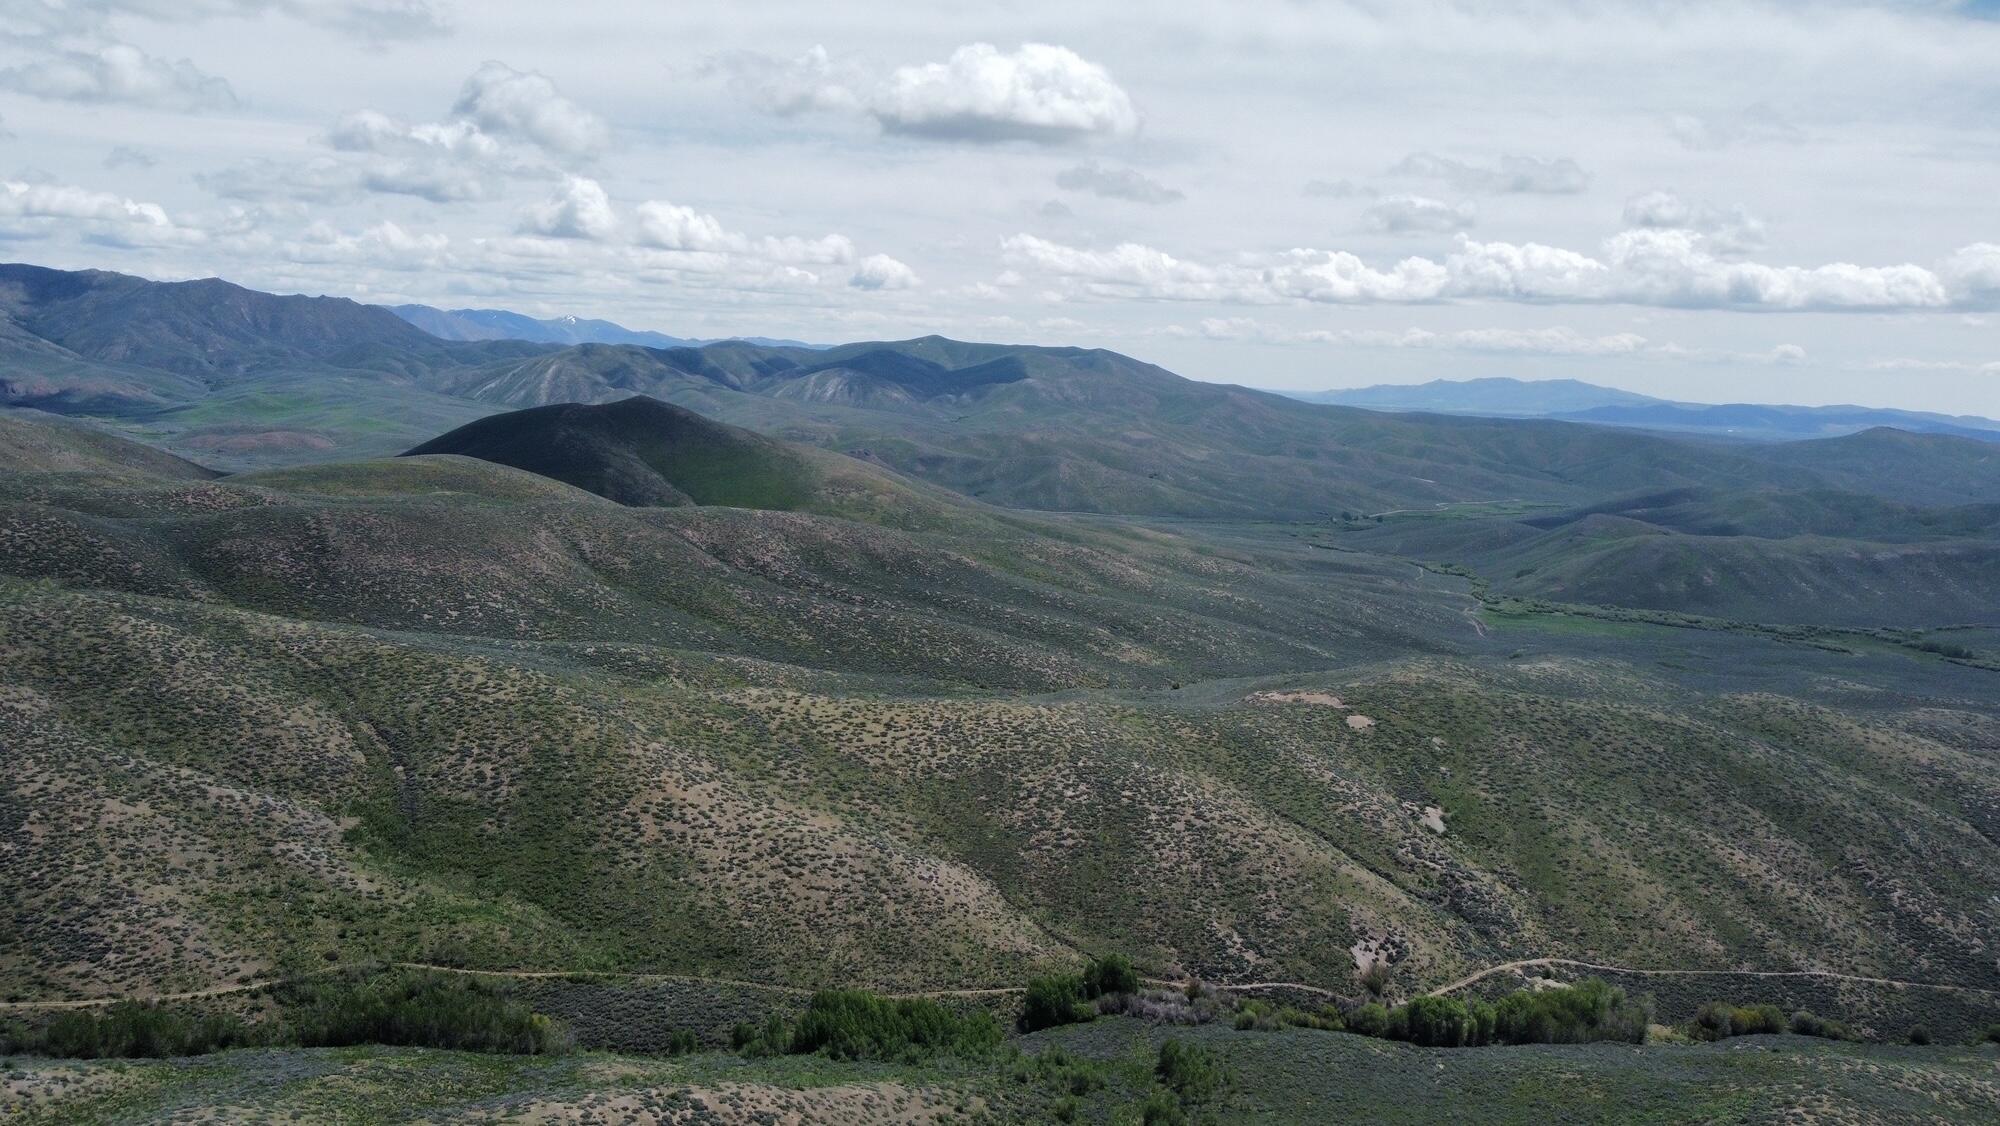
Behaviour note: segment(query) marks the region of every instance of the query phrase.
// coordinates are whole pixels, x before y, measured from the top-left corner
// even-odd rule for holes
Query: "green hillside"
[[[1928,508],[1838,491],[1734,491],[1681,489],[1610,500],[1572,510],[1519,512],[1487,517],[1414,511],[1378,522],[1346,522],[1329,542],[1467,567],[1502,594],[1561,602],[1622,606],[1748,621],[1907,628],[1993,623],[2000,603],[2000,509],[1991,503]]]
[[[1511,958],[1558,956],[1636,967],[1820,969],[1984,989],[2000,984],[1976,937],[1994,926],[1999,792],[1980,750],[1997,732],[1988,673],[1902,648],[1848,654],[1756,637],[1625,626],[1602,632],[1479,614],[1463,586],[1272,527],[1164,529],[1111,521],[1006,516],[964,504],[928,531],[780,510],[627,507],[519,470],[458,457],[423,456],[181,485],[16,477],[0,510],[0,685],[13,823],[0,980],[13,996],[54,997],[185,988],[368,958],[693,974],[789,984],[926,988],[1005,983],[1094,949],[1128,948],[1160,974],[1302,982],[1351,996],[1361,962],[1387,957],[1399,995]]]
[[[1101,1022],[1032,1036],[1020,1059],[985,1062],[841,1063],[808,1056],[745,1061],[733,1055],[505,1057],[405,1049],[242,1051],[196,1060],[113,1062],[15,1060],[0,1106],[25,1123],[126,1123],[211,1113],[312,1121],[454,1120],[665,1121],[725,1124],[772,1122],[954,1122],[1139,1121],[1147,1099],[1162,1085],[1152,1070],[1159,1045],[1170,1037],[1205,1050],[1232,1081],[1196,1111],[1239,1122],[1356,1121],[1417,1124],[1457,1119],[1474,1106],[1482,1122],[1510,1124],[1696,1121],[1974,1122],[1991,1120],[1993,1050],[1861,1046],[1772,1037],[1714,1045],[1634,1049],[1628,1045],[1531,1046],[1462,1051],[1420,1048],[1316,1031],[1240,1032],[1214,1027],[1150,1031]]]

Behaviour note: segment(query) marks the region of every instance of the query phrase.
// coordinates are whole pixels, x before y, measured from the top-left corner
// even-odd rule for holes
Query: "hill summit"
[[[413,448],[404,455],[456,454],[503,464],[559,480],[629,506],[656,507],[694,504],[773,509],[809,508],[817,476],[802,454],[788,445],[643,395],[604,404],[558,404],[482,418]]]

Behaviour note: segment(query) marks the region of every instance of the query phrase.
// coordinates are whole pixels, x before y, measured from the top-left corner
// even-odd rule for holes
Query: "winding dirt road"
[[[1639,969],[1550,957],[1500,963],[1425,992],[1429,996],[1445,996],[1494,975],[1533,968],[1559,966],[1623,975],[1764,978],[1813,978],[1901,988],[1927,989],[2000,999],[2000,990],[1957,985],[1901,980],[1825,971],[1765,971],[1690,969]],[[649,981],[736,987],[803,997],[817,992],[811,988],[727,978],[640,972],[558,970],[498,970],[472,969],[417,962],[393,962],[392,967],[454,974],[522,980],[576,977],[623,981]],[[263,979],[185,992],[63,1000],[0,1002],[0,1011],[53,1011],[102,1007],[128,1000],[156,1002],[195,1000],[260,991],[300,977]],[[999,997],[1025,993],[1022,985],[884,993],[888,998],[931,999]],[[1298,981],[1207,983],[1218,989],[1239,992],[1290,990],[1338,1000],[1343,993]],[[1145,978],[1146,984],[1174,989],[1189,984],[1183,981]],[[327,976],[340,970],[331,968],[305,977]]]

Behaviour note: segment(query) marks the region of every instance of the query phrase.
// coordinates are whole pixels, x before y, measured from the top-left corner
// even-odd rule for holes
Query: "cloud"
[[[1204,318],[1195,333],[1207,339],[1284,344],[1332,344],[1376,348],[1599,357],[1633,355],[1649,347],[1646,338],[1633,332],[1590,337],[1565,326],[1535,329],[1472,329],[1441,333],[1416,327],[1404,331],[1366,330],[1329,330],[1289,331],[1249,318]]]
[[[862,259],[848,281],[849,286],[867,290],[901,289],[912,288],[922,283],[913,270],[903,263],[887,255],[875,254]]]
[[[195,174],[195,182],[210,193],[228,199],[269,203],[348,203],[369,192],[409,195],[440,204],[484,199],[489,191],[480,170],[443,159],[399,158],[373,158],[357,161],[321,156],[298,162],[251,160],[214,172]]]
[[[1476,165],[1426,152],[1417,152],[1406,157],[1388,171],[1390,175],[1442,181],[1461,191],[1497,194],[1577,194],[1589,187],[1590,175],[1570,158],[1543,159],[1503,155],[1495,166],[1488,167]]]
[[[673,250],[698,251],[729,250],[736,237],[725,230],[716,218],[693,209],[663,201],[646,201],[635,210],[641,245]]]
[[[1642,335],[1630,332],[1591,336],[1564,325],[1542,328],[1481,328],[1441,332],[1415,327],[1403,330],[1291,330],[1246,317],[1205,318],[1194,327],[1170,326],[1168,335],[1226,341],[1287,345],[1327,345],[1379,349],[1461,352],[1478,354],[1597,358],[1630,358],[1666,361],[1794,366],[1806,362],[1806,350],[1796,344],[1781,344],[1763,352],[1737,352],[1652,341]]]
[[[1689,114],[1673,115],[1667,122],[1667,133],[1689,151],[1719,151],[1736,146],[1781,143],[1800,143],[1806,139],[1804,131],[1773,107],[1759,103],[1734,113],[1706,117]]]
[[[1873,311],[1991,307],[2000,301],[2000,245],[1982,243],[1962,248],[1936,271],[1912,264],[1871,267],[1842,262],[1805,268],[1725,260],[1709,247],[1705,236],[1685,229],[1634,229],[1610,237],[1597,255],[1533,243],[1477,242],[1460,235],[1456,250],[1441,261],[1412,256],[1380,269],[1347,252],[1302,248],[1214,265],[1181,259],[1155,248],[1129,242],[1104,251],[1072,247],[1020,233],[1003,241],[1002,256],[1011,265],[1055,273],[1093,295],[1160,300],[1200,300],[1243,303],[1418,303],[1454,300],[1483,300],[1529,303],[1619,303],[1661,307],[1738,309],[1748,311]]]
[[[1386,197],[1368,208],[1364,214],[1369,224],[1377,230],[1394,233],[1437,232],[1456,232],[1472,227],[1476,218],[1476,208],[1469,202],[1454,204],[1426,197],[1405,194]]]
[[[523,72],[496,61],[487,61],[467,79],[451,112],[490,134],[523,139],[554,153],[575,156],[591,155],[605,147],[609,139],[609,128],[603,119],[560,94],[551,78],[537,72]]]
[[[1672,192],[1656,189],[1629,200],[1622,214],[1627,227],[1659,229],[1682,229],[1698,232],[1706,237],[1706,246],[1725,256],[1738,255],[1761,249],[1767,244],[1765,223],[1740,204],[1724,209],[1705,203],[1691,205]]]
[[[99,191],[43,180],[16,179],[0,181],[0,234],[18,237],[74,231],[87,242],[122,249],[183,245],[203,241],[203,231],[177,224],[160,205]],[[9,232],[4,224],[11,219],[24,225]]]
[[[412,233],[392,221],[384,221],[354,234],[343,233],[323,222],[312,223],[300,240],[283,245],[282,255],[293,262],[331,264],[362,264],[375,268],[405,271],[437,270],[449,266],[450,238],[434,233]]]
[[[801,55],[785,60],[753,51],[735,51],[706,58],[699,68],[700,74],[722,77],[735,94],[766,112],[784,117],[819,111],[856,111],[864,108],[864,101],[854,88],[867,80],[856,68],[837,64],[823,46],[816,45]]]
[[[438,122],[416,122],[368,108],[343,114],[321,139],[339,158],[317,157],[295,163],[256,159],[218,172],[197,175],[196,181],[219,196],[249,200],[306,200],[325,203],[348,202],[368,192],[415,196],[439,204],[487,199],[500,177],[555,178],[558,174],[548,155],[593,151],[609,134],[601,120],[562,97],[544,76],[515,71],[498,63],[487,63],[468,80],[451,117]]]
[[[2000,244],[1981,242],[1961,248],[1948,258],[1942,266],[1943,277],[1951,290],[1964,296],[1972,304],[1987,307],[2000,305]]]
[[[116,170],[129,167],[136,168],[152,168],[158,164],[157,158],[143,150],[128,145],[116,145],[108,152],[102,163],[103,167],[109,170]]]
[[[40,61],[0,70],[0,87],[43,99],[89,103],[124,103],[182,110],[205,110],[234,107],[238,102],[227,81],[207,75],[188,60],[166,61],[149,55],[135,47],[121,43],[111,43],[91,49],[55,52]]]
[[[833,265],[851,262],[856,254],[850,239],[837,233],[812,239],[795,236],[767,236],[755,238],[727,229],[717,218],[689,207],[656,200],[643,202],[636,210],[637,242],[643,246],[672,251],[702,252],[743,256],[774,264],[799,265]]]
[[[1065,47],[1031,42],[1008,54],[985,42],[958,47],[946,62],[897,68],[870,104],[870,111],[886,131],[922,137],[987,142],[1018,140],[1057,144],[1089,137],[1129,135],[1138,129],[1138,116],[1129,96],[1104,69]]]
[[[596,180],[573,175],[567,177],[548,199],[531,207],[522,216],[517,229],[522,233],[552,237],[598,240],[607,238],[617,229],[618,220],[606,192]]]
[[[136,223],[164,228],[173,225],[165,212],[158,204],[139,202],[112,194],[64,185],[9,180],[0,182],[0,217],[68,219]]]
[[[253,18],[277,13],[366,40],[409,38],[440,34],[447,30],[447,22],[432,0],[75,0],[53,3],[31,1],[10,12],[0,28],[11,22],[20,33],[50,36],[104,34],[114,18],[135,17],[160,22],[190,23],[221,18]]]
[[[1103,197],[1156,205],[1179,201],[1185,198],[1183,193],[1156,181],[1133,169],[1108,167],[1093,160],[1062,171],[1055,177],[1058,187],[1074,191],[1086,191]]]

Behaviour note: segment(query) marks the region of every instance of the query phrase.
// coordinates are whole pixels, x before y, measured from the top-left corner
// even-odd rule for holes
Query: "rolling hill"
[[[1360,407],[1379,410],[1477,414],[1504,417],[1544,417],[1608,406],[1639,406],[1665,403],[1652,397],[1571,379],[1522,380],[1504,377],[1488,377],[1463,380],[1439,379],[1420,384],[1383,384],[1339,390],[1284,392],[1288,396],[1309,402]]]
[[[1570,379],[1520,380],[1506,377],[1435,381],[1413,385],[1388,384],[1318,392],[1285,392],[1300,401],[1402,412],[1430,412],[1498,417],[1543,418],[1737,439],[1784,441],[1842,436],[1874,428],[1891,427],[1911,432],[1944,434],[2000,443],[2000,421],[1986,418],[1846,405],[1817,407],[1747,404],[1705,404],[1674,402]]]
[[[391,312],[433,336],[454,341],[509,340],[559,344],[629,344],[652,348],[677,348],[715,343],[724,338],[702,339],[681,338],[654,331],[629,329],[610,321],[569,316],[538,318],[500,309],[463,309],[445,310],[418,304],[387,306]],[[814,347],[799,341],[750,336],[746,342],[761,345],[791,347]]]
[[[1385,951],[1399,996],[1511,958],[1563,956],[1625,966],[1804,968],[2000,988],[1980,938],[1993,924],[1998,792],[1981,750],[1997,731],[1988,672],[1906,649],[1843,653],[1747,635],[1482,614],[1465,586],[1382,556],[1325,550],[1300,528],[1195,526],[999,512],[946,494],[931,525],[697,504],[633,508],[535,473],[458,454],[424,454],[191,481],[166,475],[107,484],[41,470],[9,474],[0,495],[0,737],[12,754],[0,806],[10,810],[0,987],[33,998],[160,990],[384,957],[490,968],[652,971],[810,987],[834,983],[917,989],[1010,983],[1090,949],[1129,948],[1156,972],[1353,990],[1359,960]],[[707,438],[665,461],[664,481],[696,500],[705,456],[724,467],[762,444],[672,412]],[[568,422],[547,410],[495,420],[515,438]],[[669,410],[646,402],[582,414],[586,434],[599,423]]]
[[[1550,420],[1402,414],[1306,404],[1264,392],[1186,380],[1156,366],[1103,350],[964,343],[937,337],[813,349],[730,342],[669,350],[597,343],[562,346],[515,341],[447,342],[428,335],[386,310],[337,300],[265,295],[215,282],[154,283],[116,275],[9,267],[10,357],[0,375],[12,403],[117,420],[125,432],[230,469],[392,454],[488,413],[569,402],[602,403],[644,394],[759,433],[850,454],[958,493],[1008,507],[1205,519],[1319,519],[1439,504],[1518,502],[1580,505],[1612,495],[1669,487],[1839,489],[1919,504],[1975,503],[2000,492],[2000,469],[1982,443],[1849,441],[1808,449],[1762,444],[1716,445]]]
[[[1566,511],[1519,513],[1483,518],[1436,518],[1420,512],[1375,524],[1352,524],[1336,537],[1341,543],[1467,567],[1489,580],[1495,592],[1523,598],[1669,611],[1745,621],[1904,628],[2000,623],[2000,503],[1923,508],[1840,491],[1731,491],[1678,489],[1603,502]]]

